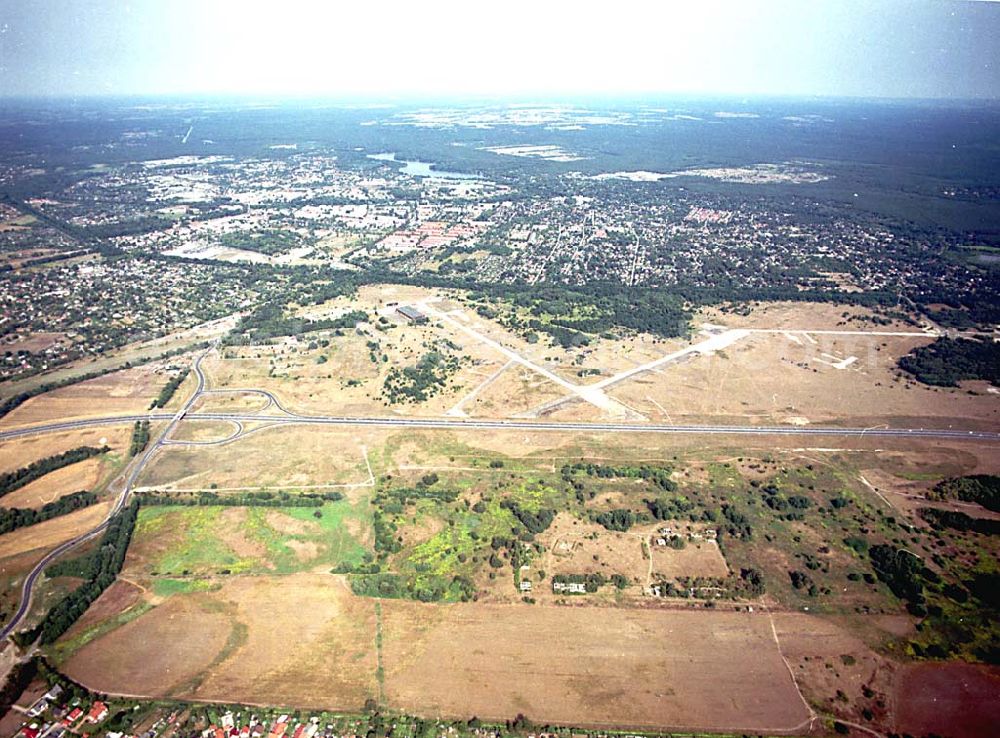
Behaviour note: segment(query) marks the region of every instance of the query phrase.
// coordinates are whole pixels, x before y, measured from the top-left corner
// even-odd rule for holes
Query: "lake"
[[[381,161],[391,161],[400,163],[404,165],[400,171],[415,177],[432,177],[446,179],[480,179],[475,175],[464,173],[433,169],[434,164],[429,162],[398,160],[394,152],[389,153],[369,154],[368,158]]]

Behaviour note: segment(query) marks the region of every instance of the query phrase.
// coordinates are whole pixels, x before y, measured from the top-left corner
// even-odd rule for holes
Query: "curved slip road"
[[[5,640],[14,632],[29,612],[31,607],[34,587],[48,565],[67,552],[102,533],[108,526],[112,518],[124,509],[135,481],[144,467],[164,442],[192,405],[204,390],[205,378],[200,365],[208,349],[195,359],[194,368],[199,381],[196,390],[175,415],[122,416],[113,421],[131,423],[137,420],[155,418],[171,420],[166,428],[146,450],[130,463],[122,490],[106,518],[96,527],[61,544],[46,554],[30,571],[22,584],[19,606],[9,621],[0,631],[0,640]],[[93,425],[107,424],[113,419],[95,419],[83,426],[78,425],[79,421],[53,424],[56,430],[64,430]]]

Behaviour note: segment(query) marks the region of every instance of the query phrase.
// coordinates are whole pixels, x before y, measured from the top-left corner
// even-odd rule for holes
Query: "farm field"
[[[520,713],[559,723],[600,727],[613,725],[642,728],[774,731],[794,729],[808,719],[808,712],[800,700],[772,638],[767,616],[726,613],[657,612],[600,608],[457,605],[440,607],[393,601],[382,603],[386,694],[391,705],[419,714],[468,715],[497,718]]]
[[[80,491],[94,491],[108,476],[109,472],[113,471],[116,465],[107,459],[100,457],[94,457],[51,472],[40,478],[3,497],[3,506],[11,508],[37,508],[47,503],[53,502],[64,495]]]
[[[808,717],[772,639],[767,617],[733,613],[652,612],[609,609],[474,605],[430,605],[384,600],[380,605],[385,698],[388,707],[427,715],[501,717],[520,712],[555,722],[597,726],[610,724],[662,728],[695,725],[717,729],[775,730],[793,727]],[[63,665],[69,675],[95,689],[146,695],[296,704],[315,708],[356,709],[376,691],[375,601],[351,595],[340,577],[297,576],[238,577],[210,590],[175,595],[83,646]],[[251,655],[261,668],[251,676],[240,668]],[[753,683],[773,684],[767,695],[755,694]],[[168,650],[154,647],[164,639],[182,645]],[[314,616],[301,618],[303,608]]]
[[[178,593],[83,646],[63,664],[68,674],[95,689],[146,695],[357,710],[376,692],[375,614],[373,601],[353,597],[340,577],[303,573],[282,577],[234,577],[207,590]],[[162,649],[163,641],[182,645],[177,648]],[[250,659],[256,666],[252,673],[244,667]]]
[[[162,361],[158,361],[115,372],[57,389],[29,399],[0,420],[3,427],[8,428],[58,421],[101,416],[112,414],[140,414],[148,412],[151,404],[170,377],[165,367],[187,365],[190,361],[182,356]]]
[[[0,536],[0,559],[39,549],[49,549],[77,535],[94,527],[107,515],[111,508],[111,502],[102,502],[29,527],[19,529]]]
[[[111,454],[122,456],[127,453],[132,431],[128,426],[105,426],[96,428],[63,431],[8,440],[0,444],[0,473],[6,473],[26,466],[34,462],[81,446],[100,447],[107,445],[111,450]]]
[[[162,449],[144,471],[137,484],[143,488],[170,490],[211,489],[225,490],[248,489],[295,489],[350,488],[343,485],[365,486],[369,481],[364,449],[369,433],[331,428],[287,428],[258,430],[244,438],[220,446],[168,446]],[[221,426],[214,428],[210,428],[211,438],[227,437],[233,432],[233,428]]]

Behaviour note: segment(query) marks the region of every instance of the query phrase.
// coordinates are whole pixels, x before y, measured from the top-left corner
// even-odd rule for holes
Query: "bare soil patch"
[[[107,588],[66,633],[65,638],[72,639],[86,631],[93,626],[127,611],[142,600],[143,590],[137,585],[120,577]]]
[[[51,472],[21,488],[4,496],[2,506],[10,508],[37,508],[54,501],[65,495],[80,491],[93,491],[104,476],[108,464],[100,458],[94,457]]]
[[[713,541],[704,540],[699,542],[688,542],[683,549],[676,549],[669,546],[662,547],[654,545],[650,547],[654,573],[669,579],[681,577],[726,577],[730,572],[717,544]]]
[[[97,691],[159,697],[170,695],[174,689],[198,676],[224,647],[233,627],[229,616],[220,609],[212,607],[206,592],[192,595],[175,596],[136,619],[85,645],[66,662],[64,669],[70,677]]]
[[[549,528],[537,538],[547,550],[542,568],[550,575],[557,574],[600,573],[607,577],[616,573],[624,575],[632,582],[644,585],[649,564],[642,554],[642,536],[629,532],[617,532],[609,531],[599,525],[580,520],[566,513],[559,513]]]
[[[223,510],[219,515],[218,538],[240,558],[253,558],[261,561],[265,560],[267,549],[265,543],[246,537],[244,530],[248,515],[248,508],[232,507]]]
[[[317,532],[320,528],[319,524],[312,521],[300,520],[280,511],[270,510],[265,514],[265,519],[268,525],[276,531],[286,535],[306,535]]]
[[[897,711],[897,731],[913,735],[945,735],[955,738],[982,738],[996,734],[1000,719],[1000,668],[953,662],[949,663],[927,663],[908,665],[900,670],[895,692]]]
[[[0,473],[16,470],[38,460],[81,446],[99,447],[107,445],[118,454],[127,451],[127,445],[131,436],[131,429],[123,426],[109,426],[89,429],[54,433],[48,433],[0,442]]]
[[[745,614],[478,604],[431,606],[401,601],[382,602],[386,694],[392,707],[420,714],[503,719],[521,712],[536,721],[589,726],[633,726],[638,728],[776,731],[795,727],[808,717],[776,649],[766,617]]]
[[[36,549],[51,548],[98,525],[111,509],[111,502],[97,504],[35,525],[20,529],[0,536],[0,559]]]

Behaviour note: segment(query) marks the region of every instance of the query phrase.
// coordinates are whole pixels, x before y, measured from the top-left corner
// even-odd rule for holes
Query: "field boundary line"
[[[818,715],[806,699],[797,680],[793,669],[784,654],[782,649],[772,613],[764,604],[763,608],[767,614],[772,635],[779,655],[787,670],[798,696],[808,712],[809,718],[790,730],[796,730],[805,725],[810,731]]]

